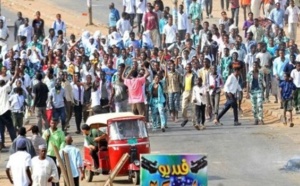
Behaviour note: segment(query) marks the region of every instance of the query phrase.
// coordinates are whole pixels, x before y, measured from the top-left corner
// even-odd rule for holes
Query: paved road
[[[186,127],[181,128],[178,123],[170,123],[169,128],[166,133],[156,132],[150,134],[151,147],[152,153],[199,153],[208,155],[208,173],[209,185],[217,185],[221,184],[225,185],[238,186],[256,185],[257,186],[266,185],[285,186],[283,185],[295,186],[300,184],[299,179],[299,174],[285,172],[281,170],[289,158],[299,153],[299,140],[297,141],[297,134],[298,126],[292,129],[282,127],[277,125],[271,126],[253,126],[251,121],[247,119],[242,119],[243,126],[235,127],[232,124],[232,113],[230,110],[223,120],[224,126],[214,126],[210,123],[207,123],[207,130],[203,131],[197,131],[192,127],[190,122]],[[81,135],[74,135],[74,120],[71,121],[73,125],[70,131],[74,138],[74,144],[81,149],[83,138]],[[0,175],[4,175],[4,169],[8,156],[8,152],[2,151],[0,161]],[[94,177],[94,183],[85,183],[82,185],[98,185],[104,182],[105,176]],[[116,185],[129,185],[125,177],[117,178]],[[3,182],[0,178],[0,185]]]
[[[208,165],[209,185],[215,186],[216,185],[246,186],[250,185],[259,186],[264,185],[287,186],[295,186],[300,185],[299,173],[292,173],[281,170],[287,161],[289,159],[295,155],[299,154],[299,146],[300,142],[298,134],[299,126],[293,128],[283,127],[274,124],[265,126],[253,126],[251,120],[245,118],[241,120],[244,125],[237,127],[232,126],[232,113],[230,110],[228,115],[224,116],[223,122],[225,126],[216,127],[209,123],[206,131],[196,131],[189,123],[185,128],[181,128],[178,123],[169,123],[170,128],[164,133],[158,132],[154,133],[150,133],[151,147],[152,153],[198,153],[207,154],[209,163]],[[53,0],[56,3],[61,6],[78,11],[80,13],[85,11],[86,1],[75,2],[70,0],[59,1]],[[93,13],[102,21],[104,22],[108,19],[102,15],[107,15],[109,1],[101,0],[103,1],[93,1],[99,5]],[[3,176],[8,156],[7,150],[3,150],[0,154],[0,185],[3,186],[9,185]],[[74,138],[75,146],[82,147],[83,139],[82,135],[75,135],[73,126],[70,131]],[[102,185],[106,177],[95,177],[94,183],[85,183],[82,185]],[[3,9],[3,14],[9,19],[14,20],[16,14]],[[125,186],[131,184],[126,183],[126,177],[117,179],[116,184]],[[71,123],[74,125],[74,119]],[[120,2],[115,0],[113,2]]]

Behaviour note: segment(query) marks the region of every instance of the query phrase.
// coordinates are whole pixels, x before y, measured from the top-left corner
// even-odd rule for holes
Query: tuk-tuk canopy
[[[86,124],[90,126],[93,125],[98,125],[99,127],[103,127],[107,126],[108,121],[114,119],[119,120],[117,119],[126,118],[130,118],[134,117],[135,118],[140,118],[144,116],[134,115],[133,113],[129,112],[122,112],[120,113],[111,113],[99,114],[91,116],[87,119]]]

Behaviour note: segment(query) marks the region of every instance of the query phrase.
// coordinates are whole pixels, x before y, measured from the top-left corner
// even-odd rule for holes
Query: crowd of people
[[[4,15],[0,20],[0,48],[1,52],[0,97],[0,146],[5,148],[5,127],[14,143],[11,151],[20,155],[11,156],[7,167],[9,172],[15,162],[15,157],[22,157],[26,161],[25,177],[29,183],[37,181],[28,179],[30,172],[26,167],[37,166],[32,170],[38,174],[41,167],[40,162],[46,159],[50,167],[56,160],[53,150],[46,142],[50,141],[63,150],[66,141],[71,145],[70,135],[65,141],[65,136],[70,125],[71,117],[75,116],[76,134],[82,134],[82,126],[89,115],[113,112],[126,112],[130,104],[133,114],[144,115],[152,130],[165,132],[168,127],[168,121],[178,122],[181,112],[183,120],[180,126],[184,127],[190,120],[197,130],[204,130],[206,121],[212,121],[217,125],[222,125],[220,120],[229,109],[233,108],[235,126],[241,125],[238,114],[242,112],[242,99],[251,99],[254,125],[264,124],[263,105],[270,103],[270,96],[274,95],[275,101],[284,113],[283,124],[294,127],[292,112],[294,107],[298,115],[300,108],[300,55],[296,42],[300,11],[294,0],[284,1],[262,0],[237,0],[221,1],[222,12],[218,24],[213,24],[209,21],[212,16],[213,1],[186,0],[178,6],[178,11],[174,14],[170,12],[170,8],[164,5],[162,0],[151,2],[144,0],[123,0],[123,11],[121,15],[112,2],[109,7],[109,35],[104,35],[97,31],[93,34],[85,30],[78,40],[73,33],[68,37],[65,23],[59,13],[47,34],[45,30],[45,23],[38,11],[31,23],[20,11],[15,22],[13,36],[16,44],[10,47],[6,41],[10,36]],[[29,123],[30,114],[35,114],[38,120],[37,124],[34,128],[35,149],[28,150],[30,143],[23,140],[24,132],[24,124]],[[48,177],[39,178],[38,182],[54,182],[58,175],[53,168],[51,173],[47,172]],[[24,149],[32,155],[39,153],[39,158],[32,159],[31,163],[27,162],[29,155],[23,153]],[[219,112],[220,98],[223,94],[227,98],[224,108]],[[243,8],[244,22],[239,28],[239,7]],[[79,162],[75,178],[79,178],[81,168]],[[231,17],[226,16],[231,7]],[[283,29],[287,25],[288,35]],[[203,18],[205,7],[207,16]],[[285,114],[289,112],[289,120]],[[57,127],[60,122],[61,128]],[[52,158],[47,159],[45,155]]]

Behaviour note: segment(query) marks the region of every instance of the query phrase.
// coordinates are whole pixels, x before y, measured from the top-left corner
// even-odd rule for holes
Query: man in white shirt
[[[147,0],[135,0],[136,10],[137,21],[138,27],[138,32],[141,33],[143,32],[142,24],[143,20],[143,16],[146,11]]]
[[[19,139],[16,144],[17,148],[17,152],[11,155],[10,156],[6,166],[6,174],[11,184],[15,185],[16,186],[24,186],[31,185],[32,181],[30,169],[31,165],[31,156],[30,154],[26,152],[26,140],[24,139]]]
[[[50,28],[49,31],[49,35],[44,39],[43,44],[45,45],[49,44],[47,45],[51,48],[49,49],[53,49],[53,45],[57,42],[57,36],[54,34],[56,33],[54,28]]]
[[[130,32],[132,29],[132,27],[129,20],[127,18],[127,13],[123,12],[122,14],[122,18],[117,21],[116,26],[117,31],[119,32],[122,37],[126,31]]]
[[[178,18],[178,32],[180,40],[184,40],[186,34],[189,29],[189,24],[188,15],[184,12],[183,11],[184,8],[182,4],[180,4],[179,7],[179,13],[177,14]]]
[[[289,38],[292,40],[296,41],[297,31],[297,25],[299,24],[300,16],[299,18],[300,13],[300,9],[296,6],[295,5],[295,1],[293,0],[290,1],[290,6],[288,7],[287,8],[285,12],[286,18],[285,17],[286,21],[284,22],[288,23],[288,30]]]
[[[33,27],[29,25],[29,19],[27,18],[23,19],[25,20],[25,23],[21,25],[20,26],[18,32],[18,37],[23,36],[27,37],[26,38],[26,43],[29,44],[32,40],[33,34],[34,36],[34,31]]]
[[[171,15],[168,19],[168,24],[165,25],[163,29],[163,45],[167,45],[165,46],[168,47],[175,42],[176,42],[176,38],[178,34],[178,31],[176,25],[173,24],[173,21]]]
[[[83,105],[84,89],[82,85],[82,84],[79,79],[80,77],[79,73],[75,73],[74,76],[74,80],[71,85],[72,86],[72,90],[74,99],[74,110],[75,116],[76,130],[77,128],[76,134],[80,134],[80,127],[82,120],[82,113]]]
[[[57,20],[54,21],[52,27],[55,31],[55,35],[57,36],[58,35],[58,31],[61,30],[63,31],[64,36],[66,36],[66,26],[65,22],[61,20],[61,14],[57,14],[56,16]]]
[[[0,110],[0,150],[3,146],[4,148],[5,138],[4,133],[6,127],[9,134],[12,142],[16,137],[16,133],[15,129],[13,125],[11,114],[10,106],[9,101],[9,92],[11,91],[11,87],[16,78],[16,76],[18,73],[16,72],[14,76],[12,81],[6,83],[4,80],[0,80],[0,101],[1,105]]]
[[[240,71],[240,67],[232,67],[234,68],[234,72],[230,75],[229,76],[224,86],[224,90],[226,95],[227,102],[226,100],[225,106],[221,112],[218,115],[214,122],[216,125],[221,124],[222,126],[222,123],[220,123],[220,120],[223,116],[231,107],[233,108],[234,118],[234,126],[238,126],[242,124],[238,122],[238,108],[236,94],[238,91],[242,91],[241,87],[240,87],[238,79],[239,79]]]
[[[135,2],[136,4],[135,0],[123,0],[123,14],[124,12],[127,13],[129,16],[129,18],[131,26],[133,26],[135,16],[136,12],[136,6]]]
[[[9,31],[7,27],[4,27],[4,23],[3,20],[0,19],[0,48],[1,46],[0,50],[2,54],[6,51],[7,51],[7,40],[9,36]]]
[[[295,83],[296,89],[294,93],[294,102],[296,113],[299,114],[300,106],[300,62],[298,61],[296,65],[296,69],[294,69],[291,71],[291,75],[290,76],[293,80],[294,85]]]
[[[247,53],[244,60],[245,63],[247,68],[247,72],[249,72],[253,70],[253,64],[256,59],[256,45],[251,45],[250,50],[251,50],[250,53]]]
[[[20,129],[23,125],[23,116],[25,109],[25,97],[21,94],[23,94],[23,89],[20,87],[16,87],[14,91],[16,92],[9,98],[9,100],[12,110],[12,117],[14,126],[16,129]]]
[[[254,19],[254,24],[248,28],[247,32],[250,33],[248,32],[252,32],[253,34],[253,39],[257,42],[261,42],[262,39],[264,34],[265,34],[265,32],[263,28],[259,25],[259,21],[256,17],[256,19]]]
[[[47,152],[47,146],[45,145],[39,145],[39,154],[33,158],[32,159],[32,172],[33,186],[41,185],[45,186],[56,185],[55,183],[59,182],[59,176],[57,168],[55,163],[51,157],[46,156]]]

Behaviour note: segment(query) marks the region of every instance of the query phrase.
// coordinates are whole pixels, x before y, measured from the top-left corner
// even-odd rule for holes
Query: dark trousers
[[[76,177],[73,178],[74,182],[74,186],[79,186],[79,177],[80,176]]]
[[[185,30],[178,30],[178,34],[181,41],[185,39],[186,32],[186,28]]]
[[[52,160],[53,158],[53,160],[55,163],[56,166],[57,164],[57,160],[56,157],[52,156],[47,156],[50,157]],[[58,174],[59,179],[60,179],[61,171],[61,169],[57,166]],[[52,183],[52,186],[59,186],[59,182],[57,183]]]
[[[129,14],[129,20],[132,27],[133,27],[134,22],[135,14]]]
[[[77,104],[79,105],[75,105],[74,108],[75,119],[76,127],[77,131],[80,131],[80,127],[82,119],[82,104],[80,103]]]
[[[221,8],[224,9],[225,9],[225,4],[226,6],[226,10],[230,9],[229,8],[229,0],[221,0]]]
[[[65,130],[66,122],[66,112],[65,107],[60,107],[62,108],[53,108],[53,118],[60,119],[61,121],[62,128],[63,132]]]
[[[222,118],[225,113],[232,107],[233,108],[234,118],[234,122],[238,122],[238,117],[237,102],[236,97],[232,95],[233,96],[229,97],[226,92],[226,96],[227,102],[226,100],[225,106],[221,112],[219,114],[217,118],[218,121]]]
[[[137,20],[138,28],[138,32],[141,33],[143,32],[143,28],[142,23],[143,14],[137,14]]]
[[[10,110],[9,110],[4,113],[5,114],[0,115],[0,132],[1,138],[0,138],[3,145],[5,142],[5,135],[4,137],[5,131],[5,127],[6,127],[11,139],[11,141],[15,141],[14,140],[16,137],[16,131],[14,126],[13,125],[12,117],[11,112]]]
[[[206,4],[205,2],[206,6],[206,10],[207,16],[211,15],[213,6],[213,4],[212,0],[206,0]]]
[[[98,153],[98,148],[94,149],[96,150],[90,150],[90,154],[94,162],[94,168],[97,169],[99,168],[99,164]]]
[[[205,109],[206,105],[200,104],[202,105],[195,105],[195,113],[197,124],[200,124],[204,125],[205,121]]]
[[[239,8],[231,8],[232,18],[234,20],[234,24],[237,26],[238,26],[239,16]]]

